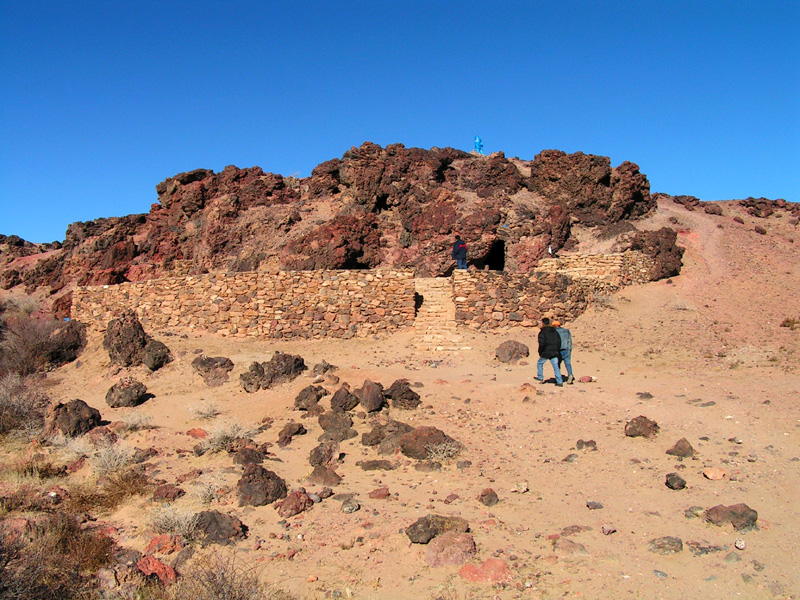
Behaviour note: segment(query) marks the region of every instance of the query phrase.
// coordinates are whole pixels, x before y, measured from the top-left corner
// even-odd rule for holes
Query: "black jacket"
[[[452,260],[467,259],[467,247],[465,242],[459,238],[454,242],[452,254]]]
[[[543,326],[538,335],[538,353],[541,358],[549,359],[559,357],[561,346],[561,340],[559,335],[555,328],[551,326]]]

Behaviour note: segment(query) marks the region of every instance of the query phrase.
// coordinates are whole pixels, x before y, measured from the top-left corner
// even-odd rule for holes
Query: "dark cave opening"
[[[503,271],[505,267],[505,240],[498,239],[493,241],[486,255],[480,259],[471,262],[479,269],[486,269],[496,271]]]

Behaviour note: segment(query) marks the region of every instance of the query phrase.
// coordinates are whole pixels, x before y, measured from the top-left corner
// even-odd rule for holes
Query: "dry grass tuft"
[[[120,473],[128,467],[131,463],[133,454],[133,450],[129,447],[118,443],[114,443],[103,447],[96,451],[89,459],[89,461],[98,477],[104,477]]]
[[[202,420],[210,420],[215,418],[221,414],[221,410],[213,402],[209,401],[192,405],[188,407],[189,412],[196,418]]]
[[[217,452],[228,451],[237,440],[243,439],[250,440],[257,432],[246,428],[237,422],[233,421],[223,421],[216,423],[208,429],[208,436],[201,442],[203,449],[207,452]]]
[[[453,440],[454,441],[447,441],[439,444],[427,445],[425,449],[427,453],[427,459],[432,461],[445,462],[452,460],[460,454],[463,448],[461,444]]]
[[[779,325],[782,327],[788,328],[793,331],[800,329],[800,319],[792,318],[787,318]]]
[[[150,519],[150,526],[157,534],[167,534],[181,536],[184,540],[191,541],[197,538],[198,534],[198,514],[190,509],[167,504],[154,511]]]
[[[26,438],[34,437],[43,430],[45,412],[48,404],[48,399],[30,379],[14,373],[10,373],[0,378],[0,435],[4,435],[14,432],[24,432]]]
[[[87,484],[70,489],[70,493],[65,501],[67,509],[73,512],[111,512],[128,499],[140,495],[145,495],[151,492],[154,486],[149,482],[146,476],[134,470],[131,470],[112,474],[104,478],[97,484]]]

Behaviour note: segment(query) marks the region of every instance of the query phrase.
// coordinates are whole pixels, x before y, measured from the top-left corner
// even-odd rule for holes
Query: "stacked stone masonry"
[[[412,271],[381,271],[354,270],[348,271],[256,272],[166,278],[111,286],[77,288],[73,293],[72,318],[102,329],[125,309],[133,308],[146,329],[189,329],[239,337],[302,338],[336,337],[341,338],[360,337],[411,326],[414,322],[414,280]]]
[[[415,322],[415,284],[413,271],[381,270],[347,270],[339,271],[256,272],[175,277],[109,286],[77,288],[73,293],[72,318],[100,330],[125,309],[132,308],[148,330],[192,330],[239,337],[291,338],[364,337],[411,327]],[[536,326],[543,315],[570,321],[581,314],[594,299],[614,292],[623,286],[648,281],[652,262],[639,252],[606,255],[580,255],[544,260],[533,273],[519,274],[491,271],[455,271],[450,279],[455,305],[455,321],[458,325],[481,330],[515,326]]]

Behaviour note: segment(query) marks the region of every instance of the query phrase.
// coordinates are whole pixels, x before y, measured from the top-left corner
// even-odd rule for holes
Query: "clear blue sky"
[[[605,2],[600,0],[505,2],[267,2],[188,2],[132,0],[1,0],[0,5],[0,232],[39,242],[62,240],[69,222],[147,212],[157,196],[153,186],[169,176],[190,169],[258,166],[285,175],[308,176],[314,166],[366,141],[428,148],[450,146],[470,151],[475,134],[482,136],[486,149],[530,160],[544,148],[609,155],[614,165],[630,159],[650,178],[652,191],[694,195],[706,200],[763,196],[800,202],[800,4],[797,0]]]

